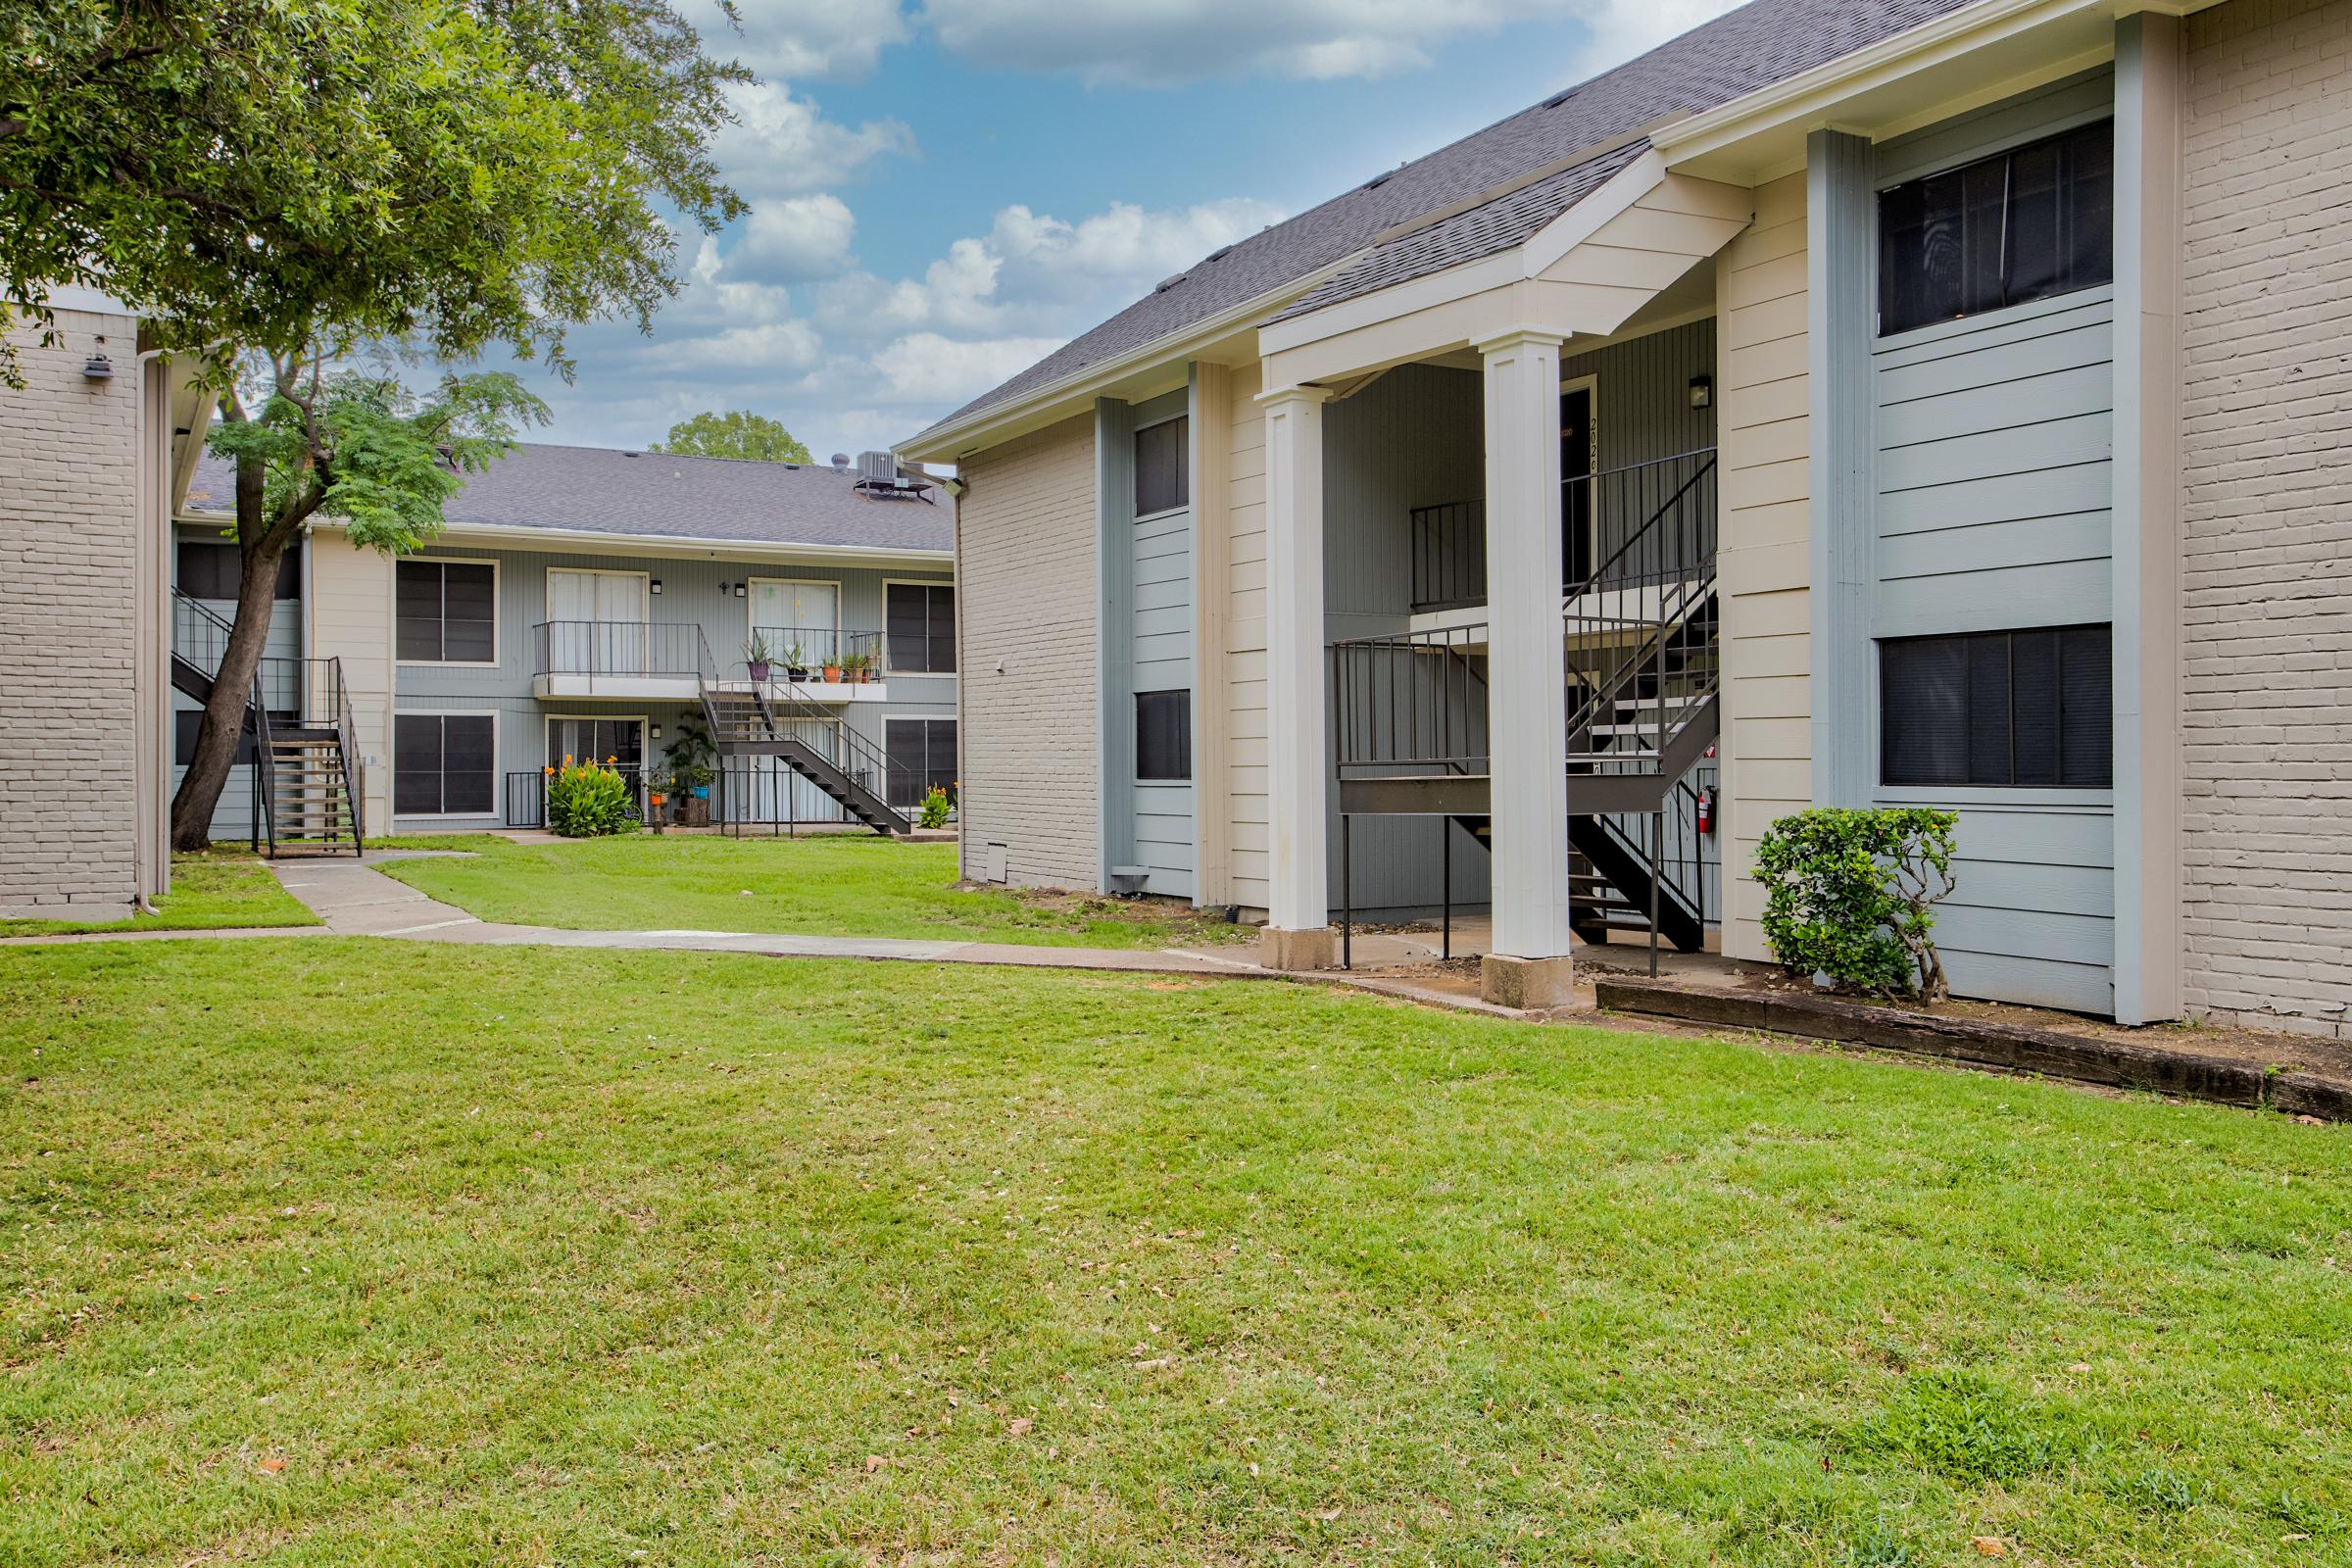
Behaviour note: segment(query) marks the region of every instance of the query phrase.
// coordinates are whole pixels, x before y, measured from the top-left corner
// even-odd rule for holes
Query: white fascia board
[[[1533,279],[1662,183],[1668,173],[1664,158],[1653,148],[1642,153],[1597,188],[1551,220],[1518,248],[1523,262],[1522,276]]]
[[[965,453],[1005,441],[1089,407],[1098,390],[1166,361],[1187,359],[1201,346],[1248,326],[1250,321],[1304,295],[1356,259],[1358,252],[1164,337],[1076,371],[1021,397],[975,412],[969,418],[937,426],[891,448],[896,456],[906,462],[953,464]]]
[[[1903,77],[2048,24],[2082,16],[2115,18],[2145,10],[2184,16],[2222,0],[1981,0],[1977,3],[1657,130],[1650,140],[1670,166],[1678,166],[1767,130],[1792,123],[1807,127],[1828,122],[1843,100],[1899,82]]]
[[[1433,272],[1259,328],[1260,357],[1274,355],[1385,321],[1450,304],[1521,280],[1525,274],[1514,249]]]
[[[746,541],[717,538],[688,538],[567,529],[452,524],[434,536],[427,549],[451,546],[642,556],[656,558],[843,565],[953,567],[954,550],[923,550]],[[175,520],[193,525],[221,527],[233,521],[225,513],[182,513]],[[340,530],[344,525],[339,518],[318,517],[312,522],[315,528]]]

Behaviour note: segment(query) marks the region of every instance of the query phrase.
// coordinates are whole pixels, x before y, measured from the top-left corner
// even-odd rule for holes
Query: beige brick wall
[[[1760,838],[1774,819],[1811,805],[1807,259],[1806,176],[1799,172],[1758,189],[1754,223],[1727,245],[1718,262],[1720,579],[1725,671],[1720,773],[1724,795],[1724,951],[1742,958],[1769,958],[1760,924],[1764,891],[1748,875]]]
[[[2352,1037],[2352,5],[2342,0],[2234,0],[2187,21],[2182,426],[2184,1000],[2190,1010]]]
[[[1092,416],[1081,416],[967,460],[958,466],[971,487],[958,506],[957,596],[964,639],[961,662],[961,855],[966,877],[985,878],[995,846],[1002,845],[1005,879],[1016,884],[1093,888],[1099,881],[1095,455]]]
[[[0,389],[0,916],[127,914],[136,890],[135,624],[141,391],[133,320],[122,316],[60,310],[55,320],[62,342],[43,348],[36,328],[11,330],[26,389]],[[93,383],[80,370],[102,335],[116,374]]]

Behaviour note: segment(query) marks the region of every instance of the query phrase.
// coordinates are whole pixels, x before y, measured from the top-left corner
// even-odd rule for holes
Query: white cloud
[[[816,194],[757,203],[727,257],[728,267],[754,270],[765,280],[798,281],[834,276],[848,268],[857,220],[848,205],[829,191]]]
[[[895,119],[869,121],[854,128],[826,120],[811,102],[794,96],[788,84],[764,81],[733,89],[730,94],[741,122],[725,128],[716,140],[713,153],[732,185],[751,197],[806,193],[838,186],[856,178],[876,161],[889,156],[914,156],[917,150],[912,130]]]
[[[1063,339],[1052,337],[1012,337],[978,340],[956,340],[931,331],[897,338],[872,356],[871,365],[879,373],[887,396],[898,403],[931,405],[938,413],[946,412],[996,385],[1061,346]]]
[[[741,35],[712,27],[706,39],[714,54],[734,54],[764,77],[857,79],[872,72],[883,47],[906,41],[909,27],[897,0],[797,0],[789,5],[755,2],[744,8]]]

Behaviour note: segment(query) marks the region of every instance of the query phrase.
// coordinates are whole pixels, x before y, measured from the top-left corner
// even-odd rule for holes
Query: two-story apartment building
[[[1955,990],[2138,1020],[2221,1012],[2330,1033],[2349,1026],[2352,830],[2334,809],[2352,730],[2347,711],[2352,277],[2352,5],[2345,0],[1761,0],[1216,254],[899,448],[962,475],[964,869],[974,878],[1141,888],[1260,915],[1274,964],[1328,965],[1345,910],[1490,906],[1489,995],[1531,1004],[1562,997],[1576,941],[1630,927],[1763,960],[1754,848],[1773,819],[1810,805],[1937,804],[1960,811],[1958,883],[1937,927]]]
[[[858,464],[798,466],[528,443],[465,481],[445,509],[446,529],[424,550],[399,559],[353,547],[331,518],[318,518],[282,573],[262,684],[282,729],[303,724],[329,689],[348,710],[349,776],[368,835],[541,825],[548,769],[572,757],[614,762],[648,806],[684,732],[706,731],[714,749],[709,781],[683,791],[686,819],[748,832],[847,821],[898,830],[931,788],[955,783],[957,699],[953,573],[954,500],[940,484],[871,453]],[[182,659],[203,663],[201,646],[234,606],[235,551],[219,536],[232,506],[228,466],[204,459],[177,514],[172,568]],[[217,814],[216,834],[239,838],[255,830],[257,762],[237,768]],[[199,703],[175,696],[179,761],[192,750]]]

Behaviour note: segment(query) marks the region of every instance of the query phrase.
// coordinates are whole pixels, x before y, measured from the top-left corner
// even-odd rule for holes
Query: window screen
[[[397,714],[395,721],[394,808],[396,814],[489,814],[493,811],[494,717],[488,714],[447,715]]]
[[[885,741],[889,765],[888,800],[895,807],[907,809],[918,807],[931,788],[937,787],[954,793],[956,781],[957,721],[951,718],[890,719],[885,724]]]
[[[1889,333],[2107,283],[2112,280],[2113,126],[2106,121],[1890,188],[1880,194],[1880,332]]]
[[[1892,640],[1882,642],[1882,778],[1887,785],[2106,788],[2112,784],[2111,635],[2107,625]]]
[[[893,583],[886,586],[886,668],[891,671],[916,673],[952,673],[956,669],[954,588],[944,585]]]
[[[1188,689],[1138,693],[1136,697],[1136,778],[1141,781],[1183,781],[1191,779],[1190,696]]]
[[[491,564],[405,561],[397,563],[397,650],[399,659],[410,662],[489,663],[496,660],[495,569]]]
[[[181,592],[198,599],[232,603],[238,600],[242,567],[241,551],[233,542],[181,541],[176,548],[176,585]],[[298,542],[288,547],[281,559],[272,598],[282,601],[300,597],[301,546]]]
[[[1138,517],[1185,507],[1189,504],[1188,417],[1181,416],[1140,429],[1135,436],[1135,488],[1134,511]]]

